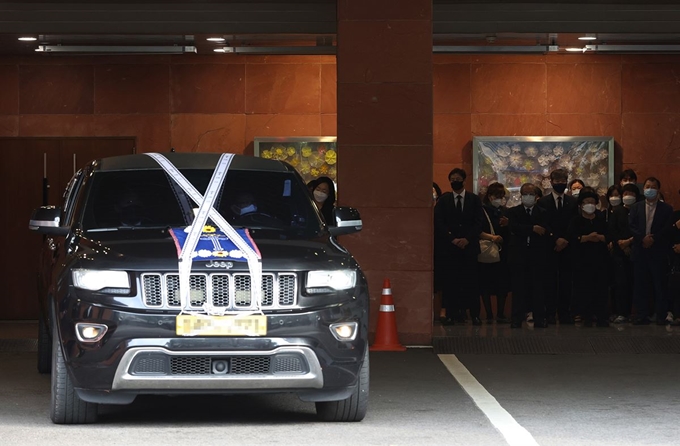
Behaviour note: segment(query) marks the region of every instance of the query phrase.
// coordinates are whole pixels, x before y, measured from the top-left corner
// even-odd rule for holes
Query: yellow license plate
[[[176,317],[176,334],[180,336],[264,336],[267,332],[267,317],[263,315],[237,316],[218,316],[181,314]]]

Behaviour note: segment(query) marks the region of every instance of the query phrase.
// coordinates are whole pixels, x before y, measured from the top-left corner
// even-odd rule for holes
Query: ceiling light
[[[18,40],[21,41],[35,41],[38,39],[35,37],[30,37],[26,36],[28,37],[19,37]]]
[[[234,51],[235,50],[231,47],[223,47],[221,48],[217,48],[213,49],[214,52],[223,53],[233,53]]]
[[[36,51],[49,52],[72,53],[86,53],[95,54],[102,53],[125,54],[171,54],[196,53],[196,47],[192,46],[178,46],[174,45],[166,46],[138,46],[122,45],[118,46],[86,45],[40,45]]]
[[[565,49],[565,50],[569,52],[583,52],[587,51],[587,48],[570,47]]]
[[[597,40],[597,38],[595,34],[586,34],[585,36],[579,37],[578,36],[578,40],[587,41]]]
[[[224,42],[225,40],[225,38],[221,37],[210,37],[206,39],[207,41],[216,42]]]

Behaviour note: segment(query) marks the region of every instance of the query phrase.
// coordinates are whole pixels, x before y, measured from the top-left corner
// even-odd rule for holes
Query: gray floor
[[[504,445],[506,441],[446,369],[432,349],[411,349],[403,353],[372,353],[371,396],[369,414],[362,423],[338,424],[316,422],[313,404],[303,403],[291,395],[220,397],[144,397],[129,406],[108,406],[100,409],[101,421],[98,425],[78,426],[54,426],[49,420],[49,378],[35,372],[35,352],[13,348],[0,350],[0,437],[3,444],[134,444],[349,444],[408,445],[417,444]],[[680,414],[680,354],[603,354],[595,351],[587,354],[480,354],[458,353],[458,357],[475,377],[521,425],[529,431],[540,445],[678,445],[680,441],[677,431],[677,421]],[[631,327],[604,329],[554,328],[542,331],[525,329],[511,331],[502,326],[458,326],[450,328],[435,327],[438,337],[474,339],[532,339],[536,337],[562,339],[615,338],[659,340],[676,337],[675,327]],[[0,337],[22,339],[34,328],[0,323]]]

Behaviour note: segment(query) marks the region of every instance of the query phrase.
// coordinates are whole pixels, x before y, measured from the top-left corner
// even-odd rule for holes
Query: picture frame
[[[254,156],[288,162],[296,169],[306,183],[321,176],[327,176],[333,181],[337,189],[337,137],[326,136],[322,137],[254,137]]]
[[[488,185],[494,182],[501,182],[511,192],[507,200],[507,206],[514,206],[520,203],[519,189],[523,183],[532,183],[540,187],[544,194],[551,193],[550,172],[558,168],[565,168],[569,174],[569,180],[582,179],[587,186],[594,187],[599,195],[605,195],[608,187],[614,183],[614,137],[549,137],[522,136],[518,137],[473,137],[473,191],[478,194],[484,194]]]

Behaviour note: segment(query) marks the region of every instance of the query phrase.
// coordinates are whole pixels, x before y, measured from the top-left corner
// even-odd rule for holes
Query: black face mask
[[[464,184],[463,181],[451,181],[451,186],[453,190],[458,190],[462,189]]]
[[[556,193],[561,194],[565,191],[567,185],[565,184],[567,183],[556,183],[558,184],[553,184],[553,189]]]

